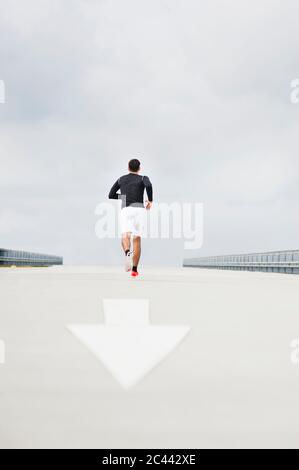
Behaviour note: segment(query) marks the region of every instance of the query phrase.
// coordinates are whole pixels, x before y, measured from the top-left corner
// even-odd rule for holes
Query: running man
[[[131,271],[131,276],[135,277],[138,276],[138,266],[141,253],[141,238],[144,226],[145,209],[149,210],[152,206],[153,196],[153,192],[152,185],[148,177],[140,175],[140,162],[137,158],[129,161],[128,167],[129,173],[120,177],[111,188],[109,195],[109,199],[122,199],[122,207],[120,216],[120,220],[122,239],[122,245],[125,255],[125,271]],[[144,191],[146,188],[147,200],[144,205]],[[133,257],[131,250],[131,238],[133,238]]]

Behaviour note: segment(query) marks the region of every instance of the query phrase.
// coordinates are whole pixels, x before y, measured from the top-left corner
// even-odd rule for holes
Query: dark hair
[[[135,172],[139,171],[140,167],[140,161],[137,159],[131,159],[128,164],[129,170],[133,172]]]

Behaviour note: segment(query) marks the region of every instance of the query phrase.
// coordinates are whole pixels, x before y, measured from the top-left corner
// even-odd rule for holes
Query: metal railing
[[[16,250],[12,250],[0,248],[0,266],[42,266],[63,265],[63,258],[58,256],[28,252]]]
[[[212,268],[219,269],[242,270],[286,273],[295,274],[299,274],[299,250],[288,250],[286,251],[280,251],[256,253],[213,256],[206,257],[185,259],[182,266],[186,267]]]

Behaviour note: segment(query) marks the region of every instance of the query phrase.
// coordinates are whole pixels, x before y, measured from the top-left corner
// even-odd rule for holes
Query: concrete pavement
[[[299,336],[299,276],[269,273],[204,270],[193,268],[171,269],[144,269],[139,279],[130,279],[121,269],[101,267],[63,267],[0,269],[0,339],[5,341],[5,364],[0,364],[0,448],[48,448],[139,448],[288,447],[299,447],[299,365],[292,364],[290,342]],[[179,346],[130,390],[124,390],[99,360],[65,326],[78,323],[98,324],[104,322],[103,298],[114,299],[149,299],[151,322],[156,325],[173,325],[188,324],[192,330]]]

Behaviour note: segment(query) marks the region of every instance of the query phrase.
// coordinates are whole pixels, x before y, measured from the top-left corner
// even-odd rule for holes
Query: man
[[[152,185],[148,177],[140,175],[140,162],[137,158],[129,161],[128,167],[129,173],[119,178],[112,187],[109,194],[109,199],[122,199],[122,206],[120,218],[121,231],[122,235],[122,245],[125,255],[125,271],[131,271],[131,276],[135,277],[138,276],[138,268],[141,252],[141,238],[143,230],[144,222],[145,209],[149,210],[152,206],[153,196],[153,192]],[[144,206],[144,192],[146,188],[147,200]],[[131,250],[131,236],[133,239],[133,257]]]

